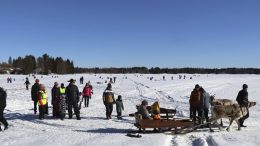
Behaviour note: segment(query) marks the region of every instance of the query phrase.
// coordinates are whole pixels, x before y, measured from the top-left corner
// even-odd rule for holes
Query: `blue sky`
[[[156,66],[163,67],[260,67],[260,0],[216,0],[144,0],[0,0],[0,61],[7,61],[9,56],[15,57],[30,54],[37,56],[47,53],[52,56],[60,56],[74,60],[75,66],[88,67],[120,67],[143,66],[152,67]]]

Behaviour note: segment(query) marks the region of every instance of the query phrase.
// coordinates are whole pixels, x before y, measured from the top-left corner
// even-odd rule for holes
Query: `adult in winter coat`
[[[0,126],[2,122],[4,125],[4,129],[5,131],[8,127],[8,123],[5,118],[4,115],[4,110],[6,106],[6,99],[7,95],[6,91],[2,88],[0,86],[0,123],[1,121]],[[0,127],[0,131],[2,131],[1,126]]]
[[[196,86],[195,84],[195,89],[191,92],[190,99],[190,106],[192,113],[192,118],[195,123],[196,120],[196,113],[200,114],[199,113],[200,105],[200,100],[201,94],[199,90],[200,88],[201,87],[197,84]]]
[[[144,99],[138,109],[138,114],[141,114],[142,115],[142,119],[148,119],[152,120],[152,118],[151,118],[147,109],[148,102],[145,100]]]
[[[115,103],[114,94],[114,92],[112,90],[112,85],[109,83],[107,86],[106,90],[103,92],[103,102],[106,108],[106,117],[107,119],[111,119],[111,117],[113,109],[113,103]]]
[[[123,96],[119,95],[116,101],[116,107],[117,115],[117,119],[122,119],[122,110],[124,110],[124,105],[123,104],[122,97]]]
[[[38,97],[38,93],[40,88],[39,79],[36,79],[35,82],[36,83],[32,86],[31,91],[31,98],[34,103],[34,114],[38,113],[37,112],[37,107]]]
[[[238,95],[237,96],[236,100],[241,107],[247,107],[248,107],[248,102],[249,103],[248,99],[248,95],[247,88],[248,90],[248,85],[244,84],[243,87],[243,89],[239,91]],[[247,114],[243,117],[240,119],[239,120],[240,126],[243,127],[247,127],[243,124],[245,120],[246,119],[249,117],[249,112],[248,108],[247,109]]]
[[[86,86],[85,86],[82,93],[85,107],[88,107],[89,105],[89,101],[91,98],[92,92],[93,94],[92,87],[90,84],[90,82],[86,83]]]
[[[80,112],[78,106],[79,99],[80,95],[78,87],[75,85],[75,81],[77,80],[72,79],[69,81],[70,83],[66,88],[66,94],[68,101],[68,105],[69,119],[72,119],[73,116],[72,111],[72,107],[74,110],[74,112],[76,115],[77,120],[81,120],[80,116]]]
[[[58,103],[59,107],[59,111],[60,119],[63,120],[64,120],[66,112],[66,88],[65,88],[63,83],[62,83],[60,88],[59,89],[59,96],[58,94],[59,100],[59,105]]]
[[[58,85],[59,86],[57,82],[55,82],[53,87],[52,90],[52,99],[51,103],[53,106],[53,117],[59,118],[60,114],[59,113],[59,89]]]
[[[208,94],[201,86],[200,90],[201,94],[200,105],[200,114],[199,114],[201,118],[202,118],[200,122],[201,122],[202,125],[202,123],[204,118],[205,118],[207,123],[209,120],[208,114],[209,112],[210,96],[209,92]]]
[[[47,106],[46,106],[48,102],[48,96],[44,85],[42,84],[40,84],[40,90],[38,92],[38,98],[39,114],[39,118],[40,120],[44,119],[44,115],[46,114]]]

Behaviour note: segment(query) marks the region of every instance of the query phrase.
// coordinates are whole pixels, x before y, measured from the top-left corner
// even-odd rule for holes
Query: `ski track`
[[[137,130],[133,125],[135,119],[127,116],[128,114],[136,112],[135,105],[140,104],[142,100],[146,99],[151,104],[158,100],[162,108],[177,108],[176,118],[187,118],[189,115],[189,96],[194,87],[194,85],[198,83],[204,87],[210,94],[215,94],[217,98],[225,98],[234,100],[243,83],[249,83],[249,98],[254,100],[259,104],[260,88],[260,76],[256,75],[186,75],[188,77],[193,76],[193,79],[179,80],[177,75],[166,75],[166,81],[161,80],[163,75],[144,75],[134,74],[118,75],[102,74],[98,75],[88,74],[82,74],[78,75],[64,75],[59,78],[51,78],[51,76],[44,76],[40,79],[42,83],[46,85],[49,94],[54,82],[63,82],[67,84],[67,80],[74,77],[77,81],[83,75],[86,83],[89,79],[94,87],[94,94],[90,102],[90,108],[82,108],[81,112],[82,120],[78,121],[74,119],[70,120],[66,119],[63,121],[51,118],[52,109],[49,109],[50,114],[47,119],[41,121],[37,119],[38,115],[33,114],[30,92],[25,90],[24,80],[26,76],[20,75],[10,75],[17,79],[13,84],[7,84],[6,79],[9,75],[0,75],[0,79],[3,87],[7,90],[8,96],[7,107],[5,111],[5,115],[10,125],[8,130],[0,133],[0,143],[5,146],[14,145],[56,145],[60,146],[67,145],[114,145],[118,146],[125,145],[151,145],[198,146],[217,146],[234,144],[235,145],[246,145],[241,139],[245,139],[250,145],[260,145],[260,140],[256,137],[260,135],[260,115],[258,114],[260,110],[259,106],[252,108],[252,112],[250,112],[250,117],[246,122],[249,127],[241,131],[237,131],[237,125],[233,124],[230,133],[224,130],[212,133],[209,133],[207,129],[199,130],[183,135],[145,134],[141,139],[134,139],[125,136],[127,130]],[[105,120],[105,109],[102,103],[102,94],[106,87],[105,81],[108,77],[111,78],[114,76],[118,77],[116,83],[112,84],[115,95],[122,95],[125,107],[125,111],[123,111],[123,120],[117,120],[115,110],[113,113],[113,119],[109,121]],[[78,85],[81,91],[85,85]],[[151,81],[147,78],[152,76],[155,78]],[[224,119],[224,125],[228,125],[228,121]],[[170,76],[174,76],[174,80],[170,80]],[[30,77],[31,85],[34,78]]]

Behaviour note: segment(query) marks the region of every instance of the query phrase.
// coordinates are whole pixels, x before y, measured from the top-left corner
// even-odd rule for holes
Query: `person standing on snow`
[[[85,86],[82,93],[85,107],[88,107],[89,105],[89,101],[91,98],[92,93],[93,95],[92,86],[90,84],[90,82],[86,83],[86,86]]]
[[[45,116],[47,106],[46,106],[48,102],[46,101],[48,101],[47,97],[48,99],[47,95],[48,96],[44,85],[42,84],[40,84],[40,89],[38,93],[38,98],[39,114],[39,118],[40,120],[44,119],[44,114]]]
[[[66,101],[67,103],[66,98],[66,88],[65,88],[63,83],[62,83],[60,88],[59,89],[59,96],[58,94],[59,100],[59,105],[58,103],[59,107],[59,111],[60,119],[63,120],[64,120],[66,113]]]
[[[59,118],[59,95],[58,97],[59,93],[59,87],[57,86],[59,86],[57,82],[55,82],[53,87],[52,90],[52,99],[51,103],[53,106],[53,117]]]
[[[4,115],[4,110],[6,106],[6,99],[7,95],[6,91],[2,88],[0,86],[0,123],[1,121],[0,126],[0,131],[2,131],[1,127],[1,123],[5,124],[4,125],[4,130],[7,130],[8,128],[8,123],[5,118]]]
[[[109,83],[107,86],[106,90],[103,92],[103,102],[106,108],[106,119],[109,119],[107,120],[111,119],[111,117],[113,109],[113,103],[115,103],[114,94],[114,92],[112,90],[112,85]]]
[[[247,115],[246,115],[239,119],[240,126],[243,127],[248,127],[243,124],[244,122],[249,116],[248,104],[249,102],[248,97],[248,93],[247,88],[248,90],[248,86],[247,84],[243,84],[243,89],[239,91],[239,92],[237,96],[236,100],[241,107],[246,107],[247,111]]]
[[[199,90],[200,90],[200,86],[197,84],[196,86],[195,84],[195,89],[191,92],[190,99],[190,113],[191,111],[190,115],[192,118],[193,122],[196,122],[196,114],[197,112],[199,116],[200,102],[201,94]],[[199,117],[199,120],[201,120],[201,117]]]
[[[119,95],[116,101],[116,105],[117,117],[118,120],[122,119],[122,110],[124,110],[124,105],[123,104],[122,97],[123,96]]]
[[[203,120],[206,119],[207,124],[209,122],[209,118],[208,116],[209,112],[210,98],[210,94],[208,93],[201,87],[200,90],[201,94],[200,103],[200,107],[199,114],[201,118],[202,118],[200,122],[202,122],[199,124],[203,124]]]
[[[76,115],[77,119],[77,120],[81,120],[80,115],[79,107],[78,106],[79,98],[80,96],[78,87],[75,84],[76,80],[72,79],[69,80],[70,84],[66,87],[66,94],[68,101],[68,105],[69,119],[72,119],[73,115],[72,112],[72,108],[74,108],[74,111]]]
[[[32,86],[31,91],[31,98],[34,103],[34,114],[38,113],[37,112],[37,108],[38,96],[38,92],[40,88],[39,79],[36,79],[35,82],[36,83]]]
[[[26,83],[25,81],[26,89],[27,90],[29,90],[29,87],[30,83],[28,78],[26,78]]]

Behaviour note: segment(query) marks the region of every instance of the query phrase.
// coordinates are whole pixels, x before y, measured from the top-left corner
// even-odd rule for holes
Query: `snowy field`
[[[25,76],[21,75],[0,75],[1,86],[7,90],[7,107],[5,111],[5,115],[11,127],[6,131],[0,133],[0,145],[3,146],[65,146],[70,146],[74,145],[81,146],[101,146],[105,145],[122,146],[166,146],[170,145],[183,146],[190,146],[188,145],[199,146],[215,145],[224,146],[230,145],[243,146],[260,146],[260,109],[259,105],[260,101],[260,75],[254,75],[188,75],[186,80],[183,79],[179,80],[177,75],[165,75],[166,81],[162,81],[163,75],[141,75],[137,74],[117,75],[104,74],[98,75],[92,75],[84,74],[82,75],[65,75],[58,78],[53,78],[50,76],[36,77],[40,79],[40,82],[46,85],[49,95],[49,103],[51,99],[50,92],[54,82],[65,83],[66,86],[70,78],[76,79],[80,90],[83,90],[83,85],[79,85],[79,77],[84,76],[84,82],[90,80],[94,88],[94,94],[90,102],[90,108],[81,108],[81,114],[82,120],[78,122],[75,118],[70,120],[66,119],[63,121],[52,118],[52,108],[48,118],[42,121],[38,120],[38,115],[33,115],[33,103],[30,96],[30,91],[25,90]],[[250,109],[250,118],[245,121],[246,128],[242,128],[242,131],[237,131],[237,126],[234,122],[229,133],[224,130],[211,133],[206,129],[197,131],[183,135],[149,134],[142,134],[142,138],[133,138],[127,137],[125,132],[132,129],[137,130],[133,125],[134,121],[133,117],[127,115],[136,111],[135,105],[139,104],[145,98],[150,104],[157,100],[163,108],[177,108],[177,117],[188,118],[189,114],[189,96],[194,87],[197,83],[201,85],[211,94],[216,94],[216,98],[225,98],[235,100],[238,92],[244,83],[248,84],[249,100],[258,102],[256,106]],[[109,77],[117,76],[117,82],[112,85],[116,94],[122,95],[125,108],[123,112],[123,120],[117,120],[116,115],[115,106],[114,108],[112,120],[105,120],[105,108],[102,101],[102,93],[106,87],[105,80]],[[11,85],[6,82],[8,76],[16,79]],[[29,77],[31,84],[34,84],[34,78]],[[152,76],[155,78],[152,82],[147,78]],[[227,126],[228,121],[226,119],[223,124]],[[128,79],[123,79],[126,75]],[[192,76],[192,81],[188,78]]]

